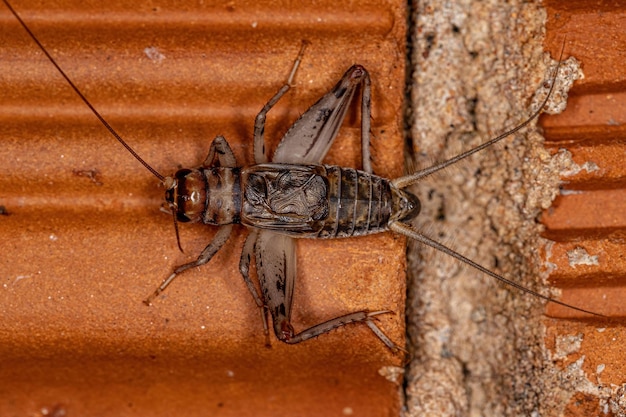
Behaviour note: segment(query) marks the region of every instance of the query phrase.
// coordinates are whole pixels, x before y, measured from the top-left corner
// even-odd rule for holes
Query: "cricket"
[[[254,165],[240,166],[225,137],[217,136],[211,143],[207,157],[199,167],[179,170],[171,176],[162,175],[138,155],[91,104],[32,32],[7,0],[2,0],[28,34],[100,122],[130,154],[164,185],[166,207],[173,219],[178,246],[181,247],[177,223],[199,223],[218,227],[216,235],[194,261],[179,266],[143,301],[148,306],[184,271],[207,264],[228,241],[235,224],[243,225],[248,231],[239,262],[240,273],[261,314],[266,342],[269,346],[268,313],[271,317],[274,334],[282,343],[295,344],[314,338],[351,323],[366,325],[382,343],[394,353],[405,350],[390,339],[377,324],[376,317],[392,311],[364,309],[333,318],[301,331],[296,331],[292,325],[292,300],[297,277],[295,239],[329,239],[354,237],[390,231],[420,242],[444,253],[503,283],[530,295],[594,316],[605,317],[600,314],[560,301],[527,288],[478,264],[446,246],[426,236],[411,226],[410,221],[420,213],[420,200],[406,189],[428,176],[497,143],[524,128],[539,116],[550,98],[559,70],[558,64],[549,84],[546,98],[533,113],[515,127],[463,153],[419,171],[394,179],[384,178],[373,174],[370,155],[371,83],[368,71],[361,65],[352,65],[334,86],[294,122],[284,135],[271,156],[264,138],[266,115],[290,89],[299,66],[306,57],[307,41],[303,43],[284,84],[255,117],[253,139]],[[360,97],[362,164],[360,169],[323,164],[324,159],[338,134],[351,103]],[[254,282],[250,267],[254,259],[260,292]]]

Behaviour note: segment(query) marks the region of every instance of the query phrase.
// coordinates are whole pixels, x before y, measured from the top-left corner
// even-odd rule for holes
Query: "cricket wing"
[[[365,79],[369,80],[367,73],[363,67],[356,65],[348,70],[337,84],[331,90],[305,112],[291,127],[283,137],[272,158],[272,162],[277,163],[308,164],[318,164],[322,162],[337,135],[358,85]]]
[[[258,233],[256,244],[256,254],[257,272],[264,300],[272,316],[275,327],[284,321],[289,323],[291,315],[291,309],[296,273],[296,264],[295,243],[293,239],[288,236],[261,229]]]

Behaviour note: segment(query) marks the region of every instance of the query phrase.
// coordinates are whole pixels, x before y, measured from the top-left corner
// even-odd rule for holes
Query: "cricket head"
[[[411,220],[418,215],[421,209],[421,204],[418,198],[410,192],[391,186],[391,191],[392,199],[391,203],[392,207],[392,215],[389,220],[391,222]]]
[[[168,211],[172,212],[175,217],[177,222],[185,223],[202,221],[202,216],[206,208],[206,189],[203,175],[198,169],[181,169],[175,173],[174,177],[166,177],[163,181],[165,188],[165,198]]]

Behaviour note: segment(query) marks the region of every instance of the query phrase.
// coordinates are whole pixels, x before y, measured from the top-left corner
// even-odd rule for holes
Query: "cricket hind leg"
[[[257,263],[256,268],[262,295],[258,297],[270,313],[272,317],[274,333],[280,341],[290,344],[295,344],[331,331],[336,328],[352,323],[365,322],[368,326],[387,347],[394,352],[402,349],[390,340],[375,323],[376,316],[392,312],[387,310],[371,312],[364,310],[340,316],[316,325],[296,334],[291,323],[293,295],[297,273],[295,243],[293,238],[266,230],[254,231],[257,235],[254,248],[250,240],[244,246],[243,264],[244,280],[248,272],[247,260],[252,258],[253,248]],[[256,290],[250,290],[255,298]]]
[[[371,82],[369,76],[364,77],[362,86],[361,109],[361,140],[362,162],[362,170],[370,174],[373,173],[371,162],[371,151],[370,147],[371,127]]]
[[[361,128],[362,170],[368,173],[372,173],[370,148],[371,108],[370,104],[371,90],[371,83],[368,71],[362,65],[353,65],[344,74],[335,86],[304,112],[292,125],[282,138],[273,154],[272,162],[277,163],[300,164],[321,164],[336,138],[357,91],[361,89]]]
[[[371,312],[364,310],[343,315],[311,327],[296,334],[293,333],[293,327],[284,317],[280,324],[281,332],[275,331],[279,340],[288,344],[296,344],[329,332],[337,328],[353,323],[365,323],[376,336],[395,354],[399,351],[406,352],[406,350],[394,343],[375,323],[376,317],[383,314],[394,314],[389,310],[384,310]]]
[[[201,253],[196,260],[176,267],[170,276],[164,280],[160,286],[149,296],[142,302],[149,306],[154,299],[167,288],[176,277],[179,274],[186,270],[203,265],[209,262],[212,258],[228,240],[231,234],[233,226],[229,224],[220,227],[214,238]]]
[[[250,277],[249,268],[251,260],[254,256],[256,245],[256,241],[259,233],[253,229],[248,235],[244,244],[240,258],[239,269],[245,283],[255,302],[260,310],[266,342],[266,346],[271,347],[269,336],[269,330],[267,318],[267,306],[262,296],[257,290]]]
[[[290,88],[294,77],[303,57],[308,42],[304,41],[303,40],[301,48],[286,82],[270,100],[268,101],[257,115],[255,119],[254,128],[254,159],[257,164],[266,163],[269,161],[264,140],[264,135],[266,119],[266,115]]]

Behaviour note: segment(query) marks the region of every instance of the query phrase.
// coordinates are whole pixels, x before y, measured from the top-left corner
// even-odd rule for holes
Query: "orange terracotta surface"
[[[577,82],[571,92],[567,110],[558,116],[546,116],[542,119],[547,147],[554,153],[567,149],[574,163],[563,177],[563,192],[541,218],[546,228],[545,236],[555,242],[546,249],[546,259],[551,265],[550,283],[562,291],[561,301],[588,308],[608,316],[607,320],[585,317],[581,314],[549,304],[548,311],[546,344],[554,352],[558,340],[571,336],[580,337],[580,347],[558,360],[564,369],[576,361],[582,360],[585,377],[597,391],[592,392],[582,390],[570,400],[565,416],[617,415],[624,394],[618,388],[626,383],[625,351],[624,347],[626,307],[626,204],[626,75],[622,64],[626,59],[626,33],[623,29],[626,22],[626,7],[618,1],[570,2],[551,1],[547,3],[548,15],[546,49],[556,52],[566,35],[566,52],[581,61],[585,78]]]
[[[69,415],[321,415],[396,415],[400,408],[399,385],[379,375],[404,360],[391,354],[365,326],[350,326],[293,347],[281,344],[272,336],[271,349],[266,349],[259,313],[239,274],[238,261],[246,230],[239,228],[210,264],[181,275],[149,309],[141,302],[175,266],[193,259],[213,237],[214,229],[200,225],[180,227],[185,255],[177,251],[171,219],[159,211],[163,192],[157,181],[108,134],[3,7],[0,11],[0,201],[0,267],[3,273],[0,294],[0,415],[35,415],[65,412]],[[311,42],[295,80],[295,87],[269,115],[266,135],[272,148],[292,122],[339,79],[348,66],[358,62],[371,72],[373,99],[373,165],[376,173],[390,178],[402,174],[402,108],[404,77],[404,3],[318,3],[304,7],[285,2],[244,2],[187,6],[164,2],[136,5],[115,0],[106,4],[70,1],[48,4],[24,1],[13,5],[90,101],[145,160],[165,175],[183,166],[199,166],[213,137],[224,134],[241,164],[251,164],[253,117],[286,79],[303,38]],[[405,259],[403,239],[389,234],[365,238],[322,242],[309,240],[298,243],[298,270],[293,319],[296,331],[359,308],[390,309],[397,314],[381,317],[380,326],[401,346],[404,342]],[[325,162],[360,167],[359,111],[355,104]]]

